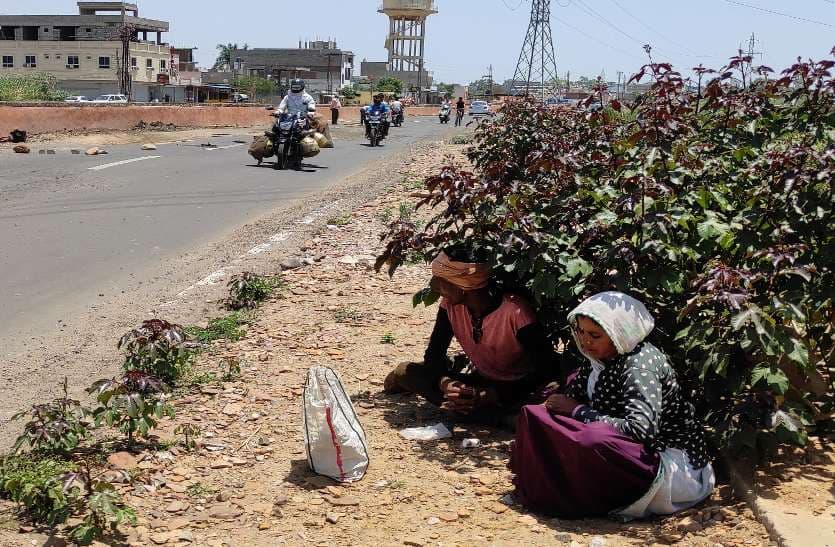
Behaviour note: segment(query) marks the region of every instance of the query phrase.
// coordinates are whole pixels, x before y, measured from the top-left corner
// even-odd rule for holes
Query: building
[[[412,71],[390,71],[388,62],[364,61],[361,62],[361,72],[362,76],[370,81],[375,81],[384,78],[396,78],[404,83],[404,90],[417,90],[419,84],[425,90],[433,85],[433,77],[431,73],[424,68],[420,73]]]
[[[350,51],[339,49],[335,41],[317,41],[299,42],[299,48],[269,48],[239,49],[234,51],[234,62],[233,71],[235,75],[246,76],[259,76],[277,81],[280,93],[285,92],[291,79],[299,77],[306,81],[307,91],[313,95],[325,95],[337,91],[350,84],[354,73],[354,54]]]
[[[91,96],[121,92],[119,68],[128,63],[133,100],[143,102],[158,100],[185,100],[187,87],[178,81],[178,74],[185,73],[191,86],[199,76],[189,49],[172,49],[162,38],[170,30],[168,22],[139,17],[138,7],[134,3],[81,1],[77,3],[79,15],[0,15],[0,74],[47,72],[55,76],[60,88],[73,94]],[[129,54],[123,59],[120,31],[126,24],[132,31],[128,48]],[[190,68],[181,71],[180,67]]]

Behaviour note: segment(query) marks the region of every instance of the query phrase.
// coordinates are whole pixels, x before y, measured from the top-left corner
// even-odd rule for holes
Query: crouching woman
[[[707,456],[704,432],[694,415],[694,409],[681,392],[674,371],[665,355],[645,340],[654,328],[654,320],[642,302],[622,293],[609,292],[599,294],[585,301],[568,315],[576,346],[586,359],[564,394],[553,395],[542,405],[524,407],[517,423],[516,440],[509,466],[514,473],[517,499],[531,510],[565,518],[579,518],[611,515],[628,519],[673,513],[691,507],[709,496],[715,484],[714,472]]]

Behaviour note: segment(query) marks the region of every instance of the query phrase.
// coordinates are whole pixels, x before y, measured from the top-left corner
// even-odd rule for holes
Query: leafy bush
[[[275,290],[283,285],[283,281],[280,276],[268,278],[249,272],[245,272],[238,276],[233,276],[228,284],[229,292],[229,296],[224,302],[226,308],[230,310],[250,310],[255,308],[263,301],[273,294]]]
[[[124,504],[122,499],[113,484],[95,477],[89,462],[85,461],[79,471],[67,474],[64,481],[65,489],[72,489],[77,497],[78,515],[83,516],[82,521],[71,529],[70,536],[74,542],[80,545],[88,545],[97,539],[102,539],[107,532],[116,532],[119,525],[125,521],[136,526],[137,520],[135,511]]]
[[[0,76],[0,102],[50,101],[62,101],[67,98],[68,93],[57,89],[57,80],[53,75],[45,73]]]
[[[206,328],[203,328],[194,326],[187,329],[187,333],[199,342],[205,344],[221,339],[226,339],[232,341],[237,341],[241,339],[246,335],[246,331],[240,327],[249,323],[249,319],[247,315],[239,312],[235,312],[226,316],[210,320]]]
[[[173,384],[181,374],[183,368],[193,355],[186,343],[186,334],[181,326],[159,319],[145,320],[141,326],[124,334],[118,343],[118,348],[124,351],[125,357],[123,368],[126,372],[135,371],[142,372]]]
[[[156,427],[158,420],[165,416],[174,417],[173,408],[166,403],[161,393],[167,387],[160,379],[142,372],[126,372],[122,377],[97,381],[88,390],[96,399],[100,405],[91,412],[97,427],[103,424],[112,427],[116,427],[126,435],[129,445],[133,445],[137,434],[143,438],[147,438],[151,430]]]
[[[697,67],[698,81],[691,86],[669,64],[649,62],[633,79],[652,78],[651,89],[626,109],[616,100],[606,109],[590,108],[596,96],[578,109],[553,109],[522,101],[506,108],[502,117],[477,131],[470,155],[474,173],[448,167],[426,181],[432,196],[418,204],[440,209],[422,231],[406,218],[392,224],[377,269],[387,264],[392,274],[409,254],[419,250],[433,256],[441,249],[466,246],[476,259],[493,264],[500,286],[529,293],[558,343],[572,344],[564,317],[580,300],[599,291],[613,289],[630,292],[645,301],[658,321],[653,341],[667,352],[713,433],[713,440],[722,447],[767,449],[777,441],[805,442],[804,426],[833,415],[833,285],[835,170],[835,81],[831,75],[833,60],[799,62],[774,79],[767,67],[756,68],[757,80],[747,81],[749,57],[737,56],[718,73]],[[426,291],[415,302],[434,298]]]
[[[85,420],[85,412],[79,401],[70,399],[68,393],[68,383],[65,377],[63,384],[63,396],[49,403],[34,405],[31,410],[18,413],[11,419],[16,420],[29,416],[29,420],[24,426],[24,431],[17,439],[14,445],[14,449],[17,453],[25,446],[36,452],[46,454],[69,454],[77,448],[82,440],[88,436],[88,425]]]
[[[34,459],[24,456],[7,456],[0,459],[0,496],[20,504],[26,508],[28,516],[35,522],[44,523],[51,526],[62,523],[73,513],[74,498],[79,493],[72,488],[67,488],[66,477],[78,468],[75,464],[55,459]]]

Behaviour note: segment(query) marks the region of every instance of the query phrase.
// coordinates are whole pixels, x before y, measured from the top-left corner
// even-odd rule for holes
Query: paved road
[[[446,129],[426,118],[412,121],[394,132],[383,148],[371,149],[359,141],[339,142],[334,150],[326,150],[308,163],[307,172],[279,172],[267,167],[257,168],[246,153],[246,145],[234,143],[231,136],[211,139],[219,147],[209,151],[196,143],[160,145],[158,151],[142,152],[137,145],[108,147],[109,155],[92,157],[70,155],[68,150],[52,155],[0,155],[0,308],[4,320],[0,322],[0,362],[15,337],[49,328],[99,298],[121,289],[113,280],[126,272],[139,271],[148,266],[161,264],[273,209],[326,188],[377,159],[401,151],[421,139],[442,134]]]

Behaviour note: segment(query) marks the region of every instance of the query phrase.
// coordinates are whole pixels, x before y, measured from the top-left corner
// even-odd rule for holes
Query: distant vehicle
[[[470,116],[483,115],[490,115],[490,105],[486,101],[476,100],[470,104],[469,113]]]
[[[231,98],[233,102],[238,103],[245,102],[249,101],[249,97],[247,94],[239,93],[233,93]]]
[[[551,97],[545,101],[545,104],[549,106],[566,105],[572,105],[572,100],[565,98],[561,98]]]
[[[127,96],[119,94],[108,94],[104,95],[101,95],[91,102],[97,104],[127,104],[128,102]]]
[[[85,96],[71,96],[66,98],[64,102],[67,103],[80,103],[89,102],[92,100],[91,99]]]

